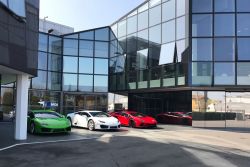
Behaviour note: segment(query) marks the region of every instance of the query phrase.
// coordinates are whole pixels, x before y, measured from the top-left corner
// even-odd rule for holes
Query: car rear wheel
[[[29,130],[29,131],[31,134],[35,134],[35,125],[33,121],[30,125]]]
[[[95,125],[93,120],[90,120],[88,123],[88,128],[91,132],[92,131],[95,129]]]

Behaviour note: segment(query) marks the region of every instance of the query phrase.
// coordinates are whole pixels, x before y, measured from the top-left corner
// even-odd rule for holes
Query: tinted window
[[[88,73],[92,74],[93,72],[93,58],[79,58],[79,73]]]
[[[238,63],[237,66],[237,84],[240,85],[249,85],[250,81],[250,63],[244,62],[240,63]]]
[[[38,52],[38,69],[47,70],[47,53],[42,52]]]
[[[238,38],[237,45],[238,43],[238,60],[250,60],[250,38]]]
[[[212,35],[212,15],[206,14],[201,14],[199,15],[193,15],[192,18],[192,35],[193,37],[210,36]]]
[[[121,37],[126,35],[126,27],[127,23],[126,25],[126,20],[119,22],[118,25],[118,37]]]
[[[79,75],[79,84],[78,89],[79,91],[83,91],[92,92],[93,90],[93,76],[91,75]]]
[[[237,14],[237,35],[240,36],[250,36],[250,14]]]
[[[62,67],[62,56],[60,55],[53,54],[49,54],[48,57],[48,70],[51,71],[61,71]]]
[[[161,6],[156,6],[158,7],[151,8],[149,11],[149,25],[152,26],[160,23],[161,21]]]
[[[43,51],[47,52],[47,46],[48,40],[48,36],[44,34],[39,33],[39,48],[38,46],[39,51]]]
[[[212,63],[210,62],[198,62],[196,63],[192,63],[192,84],[195,85],[211,85],[212,83],[212,72],[213,68],[212,67]]]
[[[148,27],[148,11],[146,11],[144,12],[139,14],[138,17],[138,30],[140,30],[144,29]]]
[[[95,42],[95,57],[103,57],[108,58],[108,49],[109,47],[108,42]]]
[[[40,113],[36,112],[34,114],[36,118],[62,118],[62,116],[54,112],[38,112]]]
[[[212,0],[193,0],[192,3],[192,11],[193,13],[212,12],[212,5],[213,7],[212,2]]]
[[[33,78],[32,81],[32,88],[37,89],[46,89],[47,71],[46,73],[46,71],[42,71],[38,70],[37,77]]]
[[[107,28],[103,29],[99,29],[95,31],[95,40],[98,40],[109,41],[109,29]]]
[[[61,73],[53,72],[48,72],[48,89],[51,90],[61,90],[61,84],[62,82],[61,77]]]
[[[95,75],[94,78],[94,91],[97,92],[107,92],[108,90],[108,76],[101,76]]]
[[[173,20],[162,24],[162,43],[170,42],[175,40],[175,28],[176,30],[175,25],[175,20]]]
[[[66,91],[77,91],[77,75],[73,74],[63,74],[63,90]]]
[[[215,14],[215,23],[214,27],[215,27],[214,31],[214,35],[217,36],[234,36],[235,32],[235,15],[233,14]]]
[[[79,49],[79,56],[82,56],[93,57],[93,46],[94,48],[93,44],[94,45],[93,41],[84,41],[80,40]]]
[[[250,1],[248,0],[238,0],[236,1],[237,3],[237,11],[240,12],[250,12]]]
[[[235,59],[235,40],[232,38],[215,38],[214,43],[214,55],[215,61],[234,61]]]
[[[195,61],[211,61],[212,59],[212,39],[192,39],[192,60]]]
[[[128,23],[127,28],[128,28],[127,31],[128,35],[129,34],[133,33],[137,31],[137,15],[129,18],[128,17],[127,25]]]
[[[162,4],[162,21],[165,21],[175,18],[175,0],[170,0],[166,2],[167,3]]]
[[[95,59],[95,74],[108,74],[108,59]]]
[[[56,37],[52,36],[49,36],[49,52],[57,54],[61,54],[62,48],[62,42],[61,38]]]
[[[214,63],[214,77],[215,75],[214,81],[215,85],[234,85],[235,83],[235,64],[233,63]]]
[[[234,12],[235,8],[235,0],[215,0],[215,12]]]
[[[63,70],[64,72],[68,72],[77,73],[78,63],[78,58],[76,57],[72,57],[64,56],[63,59]]]
[[[88,32],[84,32],[80,33],[80,34],[79,38],[82,39],[86,39],[93,40],[94,38],[94,31],[86,31]]]
[[[78,54],[78,40],[70,39],[64,39],[64,48],[63,46],[64,51],[64,55],[73,55],[77,56]]]

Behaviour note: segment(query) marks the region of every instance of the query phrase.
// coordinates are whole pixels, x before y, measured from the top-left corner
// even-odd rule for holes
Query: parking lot
[[[92,166],[96,167],[129,166],[158,166],[162,167],[169,166],[223,166],[228,167],[245,166],[249,166],[250,162],[250,136],[249,131],[226,131],[223,129],[216,130],[210,129],[202,129],[183,126],[164,125],[160,125],[155,129],[136,129],[124,127],[117,131],[90,131],[80,128],[73,128],[71,134],[39,135],[29,135],[28,140],[14,146],[0,151],[0,167],[29,166],[65,167],[68,166]]]

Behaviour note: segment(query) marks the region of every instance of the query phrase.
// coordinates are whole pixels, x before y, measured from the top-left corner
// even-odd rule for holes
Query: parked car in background
[[[99,129],[104,129],[102,130],[109,129],[119,129],[120,127],[120,123],[118,119],[112,116],[107,113],[100,111],[79,111],[77,112],[68,114],[66,118],[70,121],[72,126],[87,128],[92,131],[92,130]]]
[[[71,131],[71,127],[70,123],[66,118],[66,117],[54,111],[48,110],[31,110],[33,111],[29,111],[28,116],[27,125],[28,123],[28,132],[32,133],[30,134],[41,133],[58,133],[69,132]]]
[[[160,123],[170,124],[187,125],[192,126],[192,112],[185,113],[183,112],[166,112],[164,113],[158,114],[156,117],[157,121]]]
[[[121,123],[121,125],[126,126],[134,127],[134,128],[138,127],[140,128],[153,127],[157,127],[157,121],[152,117],[148,116],[144,114],[133,111],[122,111],[118,112],[111,112],[110,114],[118,119]]]

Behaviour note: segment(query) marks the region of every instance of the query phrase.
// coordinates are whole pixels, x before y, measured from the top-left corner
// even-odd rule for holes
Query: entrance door
[[[239,128],[243,128],[247,127],[250,128],[250,92],[226,92],[226,127]]]

